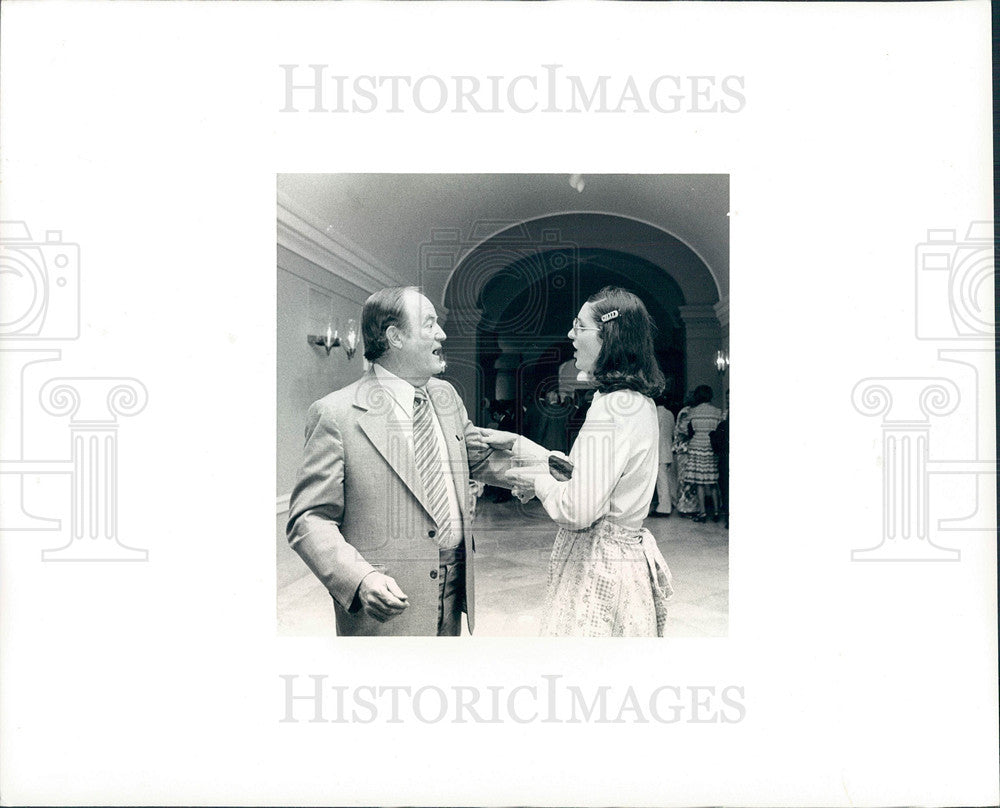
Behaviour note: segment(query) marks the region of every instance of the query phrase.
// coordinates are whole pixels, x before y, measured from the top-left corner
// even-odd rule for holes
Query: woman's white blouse
[[[569,481],[558,481],[546,473],[535,478],[535,493],[550,517],[563,527],[574,530],[587,528],[602,517],[629,528],[638,528],[647,516],[656,482],[659,434],[657,414],[653,400],[629,389],[605,394],[596,393],[582,428],[569,454],[575,468]]]

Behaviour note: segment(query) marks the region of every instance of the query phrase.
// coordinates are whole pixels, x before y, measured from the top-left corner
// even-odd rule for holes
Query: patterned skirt
[[[713,452],[706,434],[704,441],[692,440],[688,449],[687,482],[706,485],[718,483],[718,472],[717,457]]]
[[[650,532],[643,528],[629,530],[604,519],[587,529],[575,532],[562,528],[558,531],[550,560],[548,583],[541,632],[543,636],[663,636],[667,613],[666,602],[672,596],[671,573]]]
[[[688,452],[685,446],[685,451],[676,455],[676,462],[678,469],[679,490],[677,508],[678,512],[682,514],[695,514],[699,510],[696,484],[689,480],[687,471],[688,467]]]

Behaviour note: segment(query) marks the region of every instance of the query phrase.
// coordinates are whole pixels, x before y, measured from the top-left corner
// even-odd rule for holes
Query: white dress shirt
[[[454,473],[450,466],[447,442],[431,402],[432,420],[447,497],[451,527],[449,544],[441,549],[448,549],[458,546],[463,536],[463,526]],[[377,363],[373,363],[374,374],[381,385],[386,389],[397,408],[397,413],[402,421],[410,426],[406,436],[412,453],[413,450],[413,409],[415,388],[412,384],[390,372]]]
[[[569,454],[574,466],[571,480],[559,482],[546,473],[535,478],[535,493],[550,517],[560,525],[572,530],[586,529],[602,517],[628,528],[639,528],[647,516],[656,481],[658,459],[659,425],[653,400],[629,389],[605,394],[596,393],[583,426]]]

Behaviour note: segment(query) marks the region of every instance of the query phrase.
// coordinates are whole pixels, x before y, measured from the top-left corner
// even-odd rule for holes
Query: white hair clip
[[[605,323],[620,316],[617,309],[608,312],[600,317],[602,323]]]

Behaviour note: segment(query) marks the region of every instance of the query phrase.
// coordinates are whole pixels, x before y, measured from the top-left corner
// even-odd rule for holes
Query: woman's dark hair
[[[409,292],[419,292],[418,287],[391,287],[379,290],[370,296],[363,305],[361,321],[361,330],[365,348],[364,355],[368,361],[374,361],[383,355],[389,347],[385,334],[387,328],[392,325],[402,328],[407,326],[403,308],[405,295]]]
[[[713,397],[713,392],[711,387],[707,385],[700,385],[695,388],[693,395],[693,404],[697,405],[710,402]]]
[[[626,389],[633,390],[650,397],[656,397],[665,387],[665,378],[655,359],[653,341],[655,326],[642,301],[634,294],[618,287],[607,286],[588,299],[594,318],[600,329],[601,347],[593,374],[599,390],[603,393]],[[617,310],[617,316],[602,322],[601,317]]]

